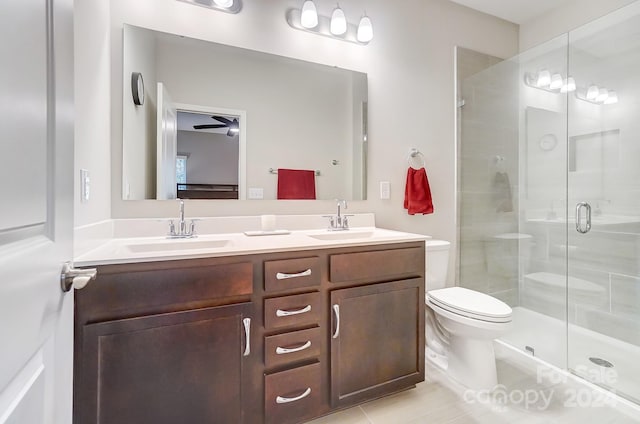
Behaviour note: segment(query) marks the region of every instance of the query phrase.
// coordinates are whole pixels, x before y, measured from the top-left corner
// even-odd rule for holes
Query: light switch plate
[[[248,198],[253,200],[264,199],[263,188],[249,188],[248,191]]]
[[[85,169],[81,169],[80,172],[81,173],[80,178],[80,185],[81,203],[87,203],[90,198],[90,176],[89,171]]]
[[[380,199],[385,200],[391,199],[390,198],[390,182],[386,181],[381,181],[380,184]]]

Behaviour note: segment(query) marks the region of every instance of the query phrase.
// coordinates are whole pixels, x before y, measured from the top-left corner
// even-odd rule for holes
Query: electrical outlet
[[[248,191],[248,198],[251,199],[255,200],[262,199],[264,198],[263,189],[264,188],[249,188]]]
[[[81,203],[87,203],[90,198],[90,178],[89,171],[85,169],[81,169],[80,172],[81,173],[80,177]]]
[[[390,198],[390,182],[386,181],[381,181],[380,184],[380,199],[385,200],[391,199]]]

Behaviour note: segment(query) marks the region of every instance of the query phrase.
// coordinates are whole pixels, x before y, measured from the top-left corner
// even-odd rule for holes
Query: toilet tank
[[[448,266],[450,247],[450,242],[442,240],[426,240],[425,245],[426,249],[426,258],[425,262],[426,268],[426,289],[431,290],[443,288],[446,286]]]

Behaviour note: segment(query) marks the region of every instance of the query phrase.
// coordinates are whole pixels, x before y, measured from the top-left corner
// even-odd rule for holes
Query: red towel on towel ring
[[[409,167],[407,174],[406,184],[405,189],[404,208],[408,210],[408,215],[423,214],[429,214],[434,212],[432,198],[428,180],[425,168],[416,169]]]
[[[306,199],[315,200],[316,198],[315,179],[315,171],[310,170],[278,169],[278,186],[277,199]]]

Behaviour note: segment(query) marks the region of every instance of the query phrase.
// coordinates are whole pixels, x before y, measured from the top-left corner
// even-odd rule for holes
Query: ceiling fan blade
[[[212,116],[212,118],[221,122],[222,122],[228,126],[229,125],[233,122],[232,121],[224,117],[220,116]]]
[[[227,125],[219,124],[206,124],[202,125],[194,125],[193,128],[196,129],[210,129],[221,128],[225,128],[229,127]]]

